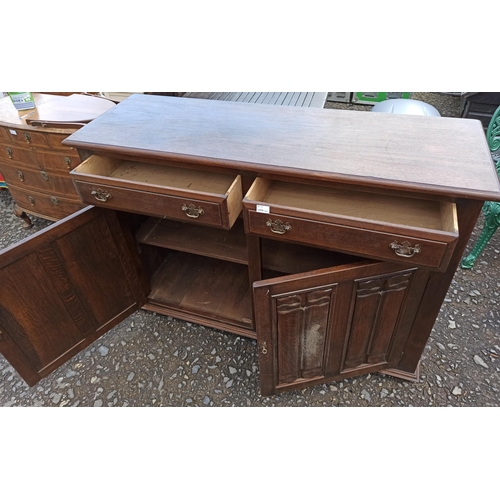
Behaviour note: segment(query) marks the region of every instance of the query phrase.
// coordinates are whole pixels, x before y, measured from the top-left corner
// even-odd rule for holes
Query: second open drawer
[[[95,155],[90,157],[70,173],[80,197],[85,202],[89,204],[142,214],[194,222],[201,224],[220,227],[227,229],[231,228],[241,211],[242,205],[241,177],[236,175],[183,168],[175,164],[167,163],[159,165],[113,158]]]
[[[447,201],[414,198],[383,193],[363,192],[291,183],[257,178],[243,200],[245,227],[247,232],[265,237],[282,239],[367,257],[442,270],[446,269],[458,237],[458,224],[455,204]]]

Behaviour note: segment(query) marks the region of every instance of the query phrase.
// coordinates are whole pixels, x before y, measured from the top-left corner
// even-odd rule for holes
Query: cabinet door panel
[[[359,369],[361,374],[390,367],[391,346],[395,337],[403,333],[397,330],[402,318],[414,269],[409,270],[393,264],[366,261],[353,264],[254,283],[254,296],[262,394],[267,395],[323,383],[341,377],[344,372]]]
[[[351,368],[366,364],[374,364],[388,361],[390,343],[394,333],[404,298],[412,276],[412,272],[403,272],[395,275],[383,276],[373,279],[355,280],[355,290],[354,307],[351,327],[349,333],[347,351],[342,368]]]
[[[0,253],[0,322],[3,333],[0,337],[0,351],[27,382],[32,385],[59,366],[138,308],[145,302],[145,292],[140,284],[139,275],[114,212],[89,207],[16,245]]]

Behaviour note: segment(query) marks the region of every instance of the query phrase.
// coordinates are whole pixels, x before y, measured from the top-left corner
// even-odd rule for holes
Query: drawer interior
[[[458,224],[455,204],[450,202],[406,197],[382,193],[364,192],[359,192],[326,187],[307,185],[257,178],[245,197],[245,201],[249,201],[264,206],[256,211],[262,211],[270,207],[275,207],[320,214],[324,214],[354,220],[370,221],[401,226],[407,226],[454,233],[458,233]]]
[[[159,165],[135,161],[128,161],[95,155],[88,159],[75,169],[72,173],[92,177],[106,178],[120,182],[144,184],[177,189],[187,191],[202,192],[220,195],[226,195],[235,181],[235,175],[204,171],[176,166],[171,164],[165,164]]]

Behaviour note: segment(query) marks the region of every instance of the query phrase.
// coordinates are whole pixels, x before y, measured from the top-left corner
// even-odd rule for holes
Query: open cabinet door
[[[324,383],[343,377],[387,369],[396,364],[400,357],[411,325],[409,321],[408,304],[413,303],[422,289],[421,284],[411,289],[417,269],[404,269],[399,265],[369,261],[365,261],[336,267],[261,281],[254,283],[254,300],[256,312],[256,323],[262,395],[269,395]]]
[[[0,253],[0,352],[27,383],[33,385],[87,346],[144,304],[147,296],[136,263],[114,211],[88,207]]]

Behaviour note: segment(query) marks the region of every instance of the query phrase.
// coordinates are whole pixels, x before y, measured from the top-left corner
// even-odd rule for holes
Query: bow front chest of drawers
[[[16,202],[15,214],[23,219],[25,227],[31,227],[30,214],[50,220],[59,220],[85,207],[80,200],[69,175],[70,171],[80,163],[79,155],[74,147],[62,145],[62,141],[85,123],[114,106],[110,101],[96,97],[80,95],[60,96],[34,93],[36,108],[23,111],[16,110],[9,97],[0,99],[0,170]]]
[[[139,307],[257,339],[262,394],[267,395],[371,372],[380,372],[416,381],[420,357],[484,201],[500,199],[498,180],[479,121],[376,114],[362,112],[282,107],[140,95],[133,95],[63,141],[63,146],[76,148],[82,161],[70,174],[81,202],[92,205],[2,253],[0,268],[1,352],[29,384],[34,384]]]

